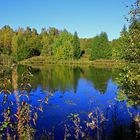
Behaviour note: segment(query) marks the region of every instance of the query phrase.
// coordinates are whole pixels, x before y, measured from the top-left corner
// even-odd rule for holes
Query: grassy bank
[[[117,66],[121,65],[121,63],[113,60],[99,60],[91,61],[86,58],[82,58],[78,60],[56,60],[56,59],[52,57],[36,56],[37,57],[33,57],[19,62],[19,64],[33,66],[44,66],[49,64],[53,65],[51,64],[64,65],[85,65],[90,66],[94,65],[92,66],[103,67],[119,67]]]

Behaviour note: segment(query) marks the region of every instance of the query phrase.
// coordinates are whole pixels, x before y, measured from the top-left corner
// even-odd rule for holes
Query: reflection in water
[[[132,89],[128,87],[131,80],[126,80],[128,76],[121,78],[120,77],[121,89],[118,93],[118,86],[114,82],[117,76],[120,72],[120,70],[114,69],[99,69],[92,67],[82,67],[54,66],[50,66],[42,68],[31,68],[23,66],[19,66],[12,69],[13,70],[8,72],[3,72],[0,89],[1,90],[0,99],[0,135],[2,138],[6,137],[10,139],[10,137],[17,139],[66,139],[95,139],[99,140],[106,139],[136,139],[136,135],[134,127],[138,125],[133,123],[139,121],[139,116],[137,115],[139,111],[139,101],[138,94],[133,95],[127,92],[134,90],[134,81]],[[130,106],[126,106],[130,103],[130,99],[135,99],[133,102],[137,108]],[[122,93],[128,97],[125,99]],[[139,84],[139,82],[135,82],[135,84]]]
[[[32,82],[33,88],[37,88],[38,84],[40,84],[45,91],[47,87],[49,90],[50,88],[51,92],[52,92],[58,89],[62,91],[74,89],[73,90],[76,92],[77,85],[80,78],[84,78],[93,83],[95,88],[100,91],[100,92],[105,93],[107,85],[107,81],[108,83],[109,79],[114,78],[113,76],[114,72],[116,75],[117,70],[113,72],[113,70],[111,69],[99,69],[92,67],[84,67],[86,68],[77,67],[59,66],[49,66],[36,70],[32,69],[32,71],[34,74],[34,76]],[[18,70],[22,73],[24,71],[20,70]],[[23,69],[23,67],[18,68],[21,69]],[[21,75],[20,73],[19,75]]]

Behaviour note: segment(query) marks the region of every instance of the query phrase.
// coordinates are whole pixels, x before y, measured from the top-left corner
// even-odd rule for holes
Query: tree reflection
[[[111,79],[113,74],[112,71],[113,69],[98,68],[90,67],[88,67],[90,68],[86,70],[89,70],[85,72],[85,77],[91,81],[92,81],[95,88],[95,89],[101,91],[99,92],[103,94],[105,93],[107,88],[107,84],[109,80],[110,79]]]
[[[50,92],[54,92],[57,90],[64,92],[67,90],[71,90],[73,89],[76,94],[77,88],[77,86],[80,79],[83,78],[93,83],[93,84],[95,88],[96,89],[100,91],[100,93],[105,93],[105,92],[107,88],[107,84],[110,79],[115,77],[116,73],[118,73],[117,70],[112,69],[108,69],[89,67],[83,67],[71,66],[73,67],[67,66],[50,66],[41,68],[34,69],[30,68],[34,76],[32,81],[31,82],[33,86],[34,89],[36,89],[38,85],[38,83],[41,85],[43,90],[47,90],[46,89],[50,90]],[[21,73],[23,70],[25,71],[29,68],[21,66],[20,66],[18,71]],[[22,70],[20,70],[21,68]],[[21,75],[20,73],[19,75]]]

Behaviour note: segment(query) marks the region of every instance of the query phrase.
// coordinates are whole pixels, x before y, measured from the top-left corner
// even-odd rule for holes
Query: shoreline
[[[121,62],[113,60],[106,60],[100,59],[102,60],[96,60],[92,61],[88,60],[85,61],[81,59],[77,60],[55,60],[54,58],[39,56],[35,57],[34,57],[27,59],[24,60],[19,62],[18,64],[22,65],[33,66],[40,66],[55,65],[66,65],[70,66],[68,65],[73,66],[89,66],[102,67],[113,68],[111,67],[115,68],[113,67],[117,68],[121,66],[124,62]]]

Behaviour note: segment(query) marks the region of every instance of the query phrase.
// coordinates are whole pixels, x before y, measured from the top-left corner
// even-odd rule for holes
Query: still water
[[[139,105],[135,106],[130,106],[126,100],[122,100],[118,99],[119,86],[117,80],[120,70],[116,69],[107,68],[83,67],[61,66],[49,65],[45,67],[38,67],[34,68],[22,66],[19,66],[8,71],[1,75],[5,84],[1,85],[0,104],[0,134],[1,138],[6,139],[6,137],[10,136],[16,139],[53,139],[57,140],[70,139],[95,139],[99,140],[106,139],[137,139],[135,129],[134,117],[138,115],[140,111]]]

